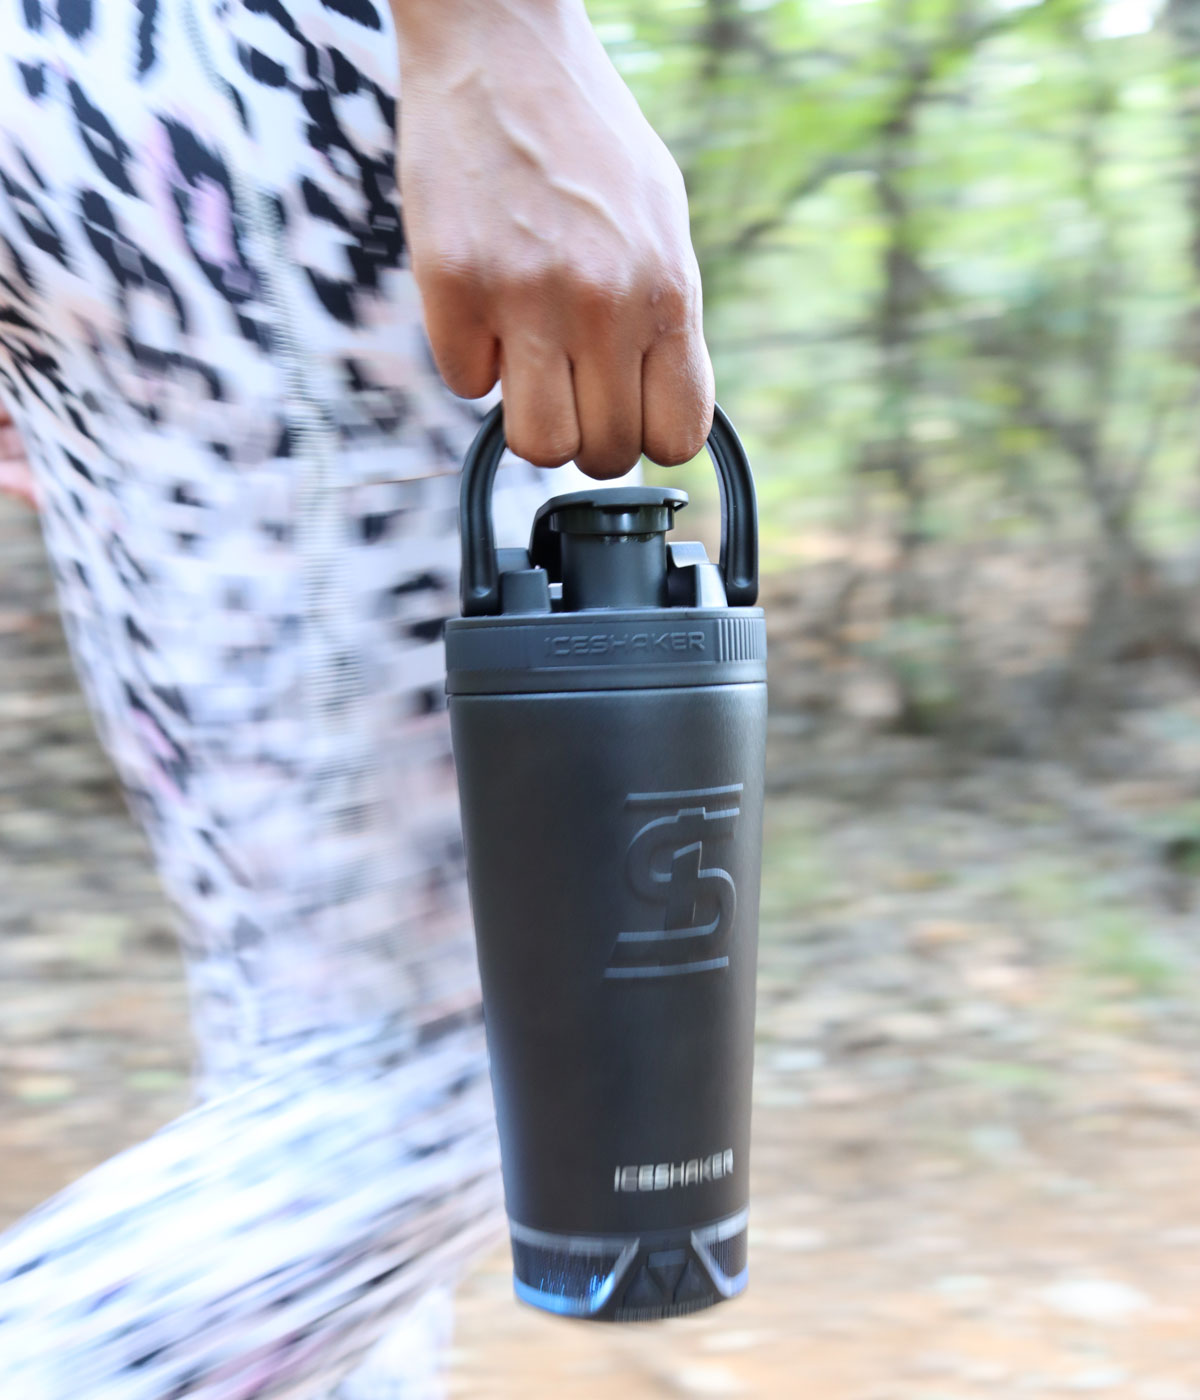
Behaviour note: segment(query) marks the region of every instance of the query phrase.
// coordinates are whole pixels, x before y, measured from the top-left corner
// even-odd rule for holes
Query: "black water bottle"
[[[556,497],[536,513],[529,550],[495,549],[489,495],[505,442],[500,408],[487,418],[465,461],[461,500],[463,616],[447,628],[448,690],[518,1296],[560,1315],[617,1320],[660,1318],[700,1309],[741,1292],[747,1281],[748,1168],[766,711],[765,628],[757,597],[757,523],[753,483],[742,445],[719,408],[708,443],[722,491],[722,545],[719,565],[708,562],[702,545],[667,541],[674,515],[688,501],[683,491],[645,487],[598,489]]]

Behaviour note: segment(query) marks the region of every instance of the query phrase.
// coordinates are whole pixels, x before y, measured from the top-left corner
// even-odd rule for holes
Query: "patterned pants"
[[[0,1366],[4,1394],[26,1400],[241,1400],[340,1394],[364,1400],[428,1394],[447,1287],[500,1220],[496,1154],[442,689],[441,624],[456,606],[455,469],[477,423],[477,409],[450,398],[431,367],[406,259],[395,176],[396,50],[383,0],[0,0],[0,394],[28,450],[69,641],[99,727],[178,911],[199,1050],[197,1107],[146,1142],[108,1162],[0,1237]],[[498,523],[526,520],[545,489],[524,464],[509,464],[497,500]]]

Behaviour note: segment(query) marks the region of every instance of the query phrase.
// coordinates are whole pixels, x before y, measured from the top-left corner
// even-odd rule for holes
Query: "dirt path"
[[[778,785],[769,813],[764,910],[751,1293],[698,1318],[646,1328],[596,1328],[544,1318],[513,1303],[504,1254],[488,1258],[463,1287],[452,1387],[466,1397],[756,1396],[824,1400],[955,1400],[1100,1394],[1131,1400],[1200,1400],[1200,1020],[1192,844],[1200,838],[1200,703],[1135,715],[1145,759],[1133,780],[1084,787],[1062,769],[994,766],[940,776],[931,750],[779,739],[771,764]],[[139,836],[130,828],[89,732],[47,604],[44,569],[27,519],[0,503],[0,1218],[9,1218],[178,1110],[187,1096],[185,1006],[172,939]]]

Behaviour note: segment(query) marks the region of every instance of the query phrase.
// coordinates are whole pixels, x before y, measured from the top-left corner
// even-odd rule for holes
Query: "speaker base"
[[[514,1267],[514,1288],[519,1299],[544,1311],[585,1320],[624,1322],[657,1320],[698,1311],[739,1295],[747,1285],[747,1210],[721,1220],[691,1229],[627,1235],[578,1236],[537,1230],[510,1220]]]

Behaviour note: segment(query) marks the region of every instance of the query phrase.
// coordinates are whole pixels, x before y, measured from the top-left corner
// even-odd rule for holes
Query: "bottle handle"
[[[506,447],[502,404],[497,404],[486,416],[464,459],[460,495],[460,524],[462,555],[461,593],[462,613],[467,617],[494,615],[500,612],[500,594],[491,503],[495,475]],[[717,405],[706,445],[717,472],[721,506],[721,540],[719,565],[729,606],[754,606],[758,591],[758,534],[755,489],[750,466],[743,446],[727,415]]]

